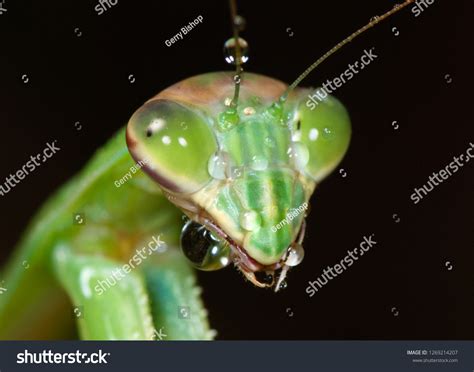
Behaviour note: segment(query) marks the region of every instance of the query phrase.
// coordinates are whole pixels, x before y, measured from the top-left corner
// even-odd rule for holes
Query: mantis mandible
[[[78,329],[81,339],[153,339],[155,330],[164,327],[168,339],[213,339],[215,332],[209,328],[206,310],[201,300],[192,267],[204,270],[218,270],[232,263],[254,285],[278,290],[286,285],[285,277],[289,269],[302,262],[305,212],[300,207],[307,205],[316,185],[336,168],[349,146],[351,131],[349,116],[342,104],[330,95],[312,111],[305,104],[310,89],[298,88],[299,83],[325,59],[363,32],[412,2],[408,0],[361,28],[323,55],[289,86],[273,78],[241,71],[245,55],[245,42],[240,38],[235,3],[231,1],[234,36],[227,44],[230,59],[236,67],[235,72],[215,72],[192,77],[167,88],[149,100],[133,114],[128,124],[97,152],[83,170],[48,200],[33,220],[16,248],[3,276],[8,290],[0,298],[0,339],[39,339],[71,337],[74,328],[71,304],[76,308]],[[193,316],[184,323],[178,316],[178,307],[184,303],[190,308]],[[88,222],[82,226],[72,225],[71,216],[78,211],[83,212]],[[132,170],[134,175],[118,188],[114,183]],[[293,219],[281,224],[291,211]],[[183,227],[182,213],[189,218]]]

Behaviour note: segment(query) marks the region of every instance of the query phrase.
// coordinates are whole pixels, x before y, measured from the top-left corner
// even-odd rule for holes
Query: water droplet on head
[[[243,111],[244,114],[248,116],[251,115],[255,114],[256,112],[256,110],[252,107],[245,107]]]
[[[287,281],[285,280],[283,280],[280,284],[278,288],[278,290],[282,290],[287,288],[288,286]]]
[[[274,102],[267,110],[268,114],[276,118],[281,118],[283,113],[283,109],[282,105],[278,102]]]
[[[302,261],[304,257],[304,250],[301,244],[295,243],[294,243],[289,250],[288,253],[287,257],[285,261],[285,265],[292,267],[299,265]]]
[[[279,101],[273,103],[264,111],[264,115],[268,117],[268,118],[281,126],[286,127],[288,127],[288,122],[284,120],[284,109],[282,103]]]
[[[218,125],[221,130],[228,130],[234,127],[239,121],[239,116],[237,112],[234,108],[230,108],[224,112],[219,115],[218,121]]]
[[[225,59],[227,63],[235,65],[236,63],[236,43],[234,38],[230,38],[225,42],[224,47],[224,53]],[[248,43],[243,39],[239,37],[238,41],[240,49],[240,63],[243,64],[248,61]]]
[[[308,164],[309,160],[309,151],[307,147],[304,143],[300,142],[293,142],[291,146],[291,147],[288,148],[287,153],[290,159],[293,159],[297,168],[301,170]]]
[[[250,166],[253,170],[260,171],[261,171],[265,170],[268,166],[268,161],[266,158],[259,156],[256,155],[252,157],[252,162],[251,160]]]
[[[256,211],[250,210],[241,214],[240,221],[241,226],[246,230],[249,231],[254,231],[260,228],[262,220],[260,215],[259,215]]]
[[[225,161],[224,154],[220,152],[211,156],[208,163],[208,171],[209,173],[213,178],[222,180],[226,179],[226,176],[227,162]]]
[[[302,136],[302,132],[299,130],[297,130],[293,132],[291,136],[291,140],[294,142],[302,141],[301,140]]]

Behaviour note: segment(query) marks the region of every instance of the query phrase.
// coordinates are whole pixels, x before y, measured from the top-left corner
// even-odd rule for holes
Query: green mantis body
[[[159,330],[168,310],[170,320],[176,319],[176,328],[168,321],[166,331],[170,338],[210,338],[206,321],[198,315],[204,310],[199,302],[192,272],[182,259],[180,252],[173,248],[178,242],[181,218],[179,212],[163,197],[155,183],[139,172],[123,186],[117,188],[114,182],[128,172],[134,164],[125,145],[124,130],[121,130],[105,147],[96,154],[86,168],[50,199],[35,218],[15,252],[5,276],[5,285],[8,289],[0,300],[0,338],[54,338],[71,336],[70,324],[74,317],[70,303],[81,307],[83,315],[78,321],[82,337],[90,339],[152,339],[154,329],[153,318]],[[158,257],[150,255],[115,285],[100,295],[94,288],[98,280],[111,278],[114,269],[121,266],[137,250],[157,235],[169,248]],[[193,307],[195,315],[187,322],[177,322],[178,304]],[[73,215],[79,211],[85,215],[85,225],[73,225]],[[167,306],[155,308],[161,296],[165,296]],[[24,269],[21,263],[26,260],[29,269]]]
[[[260,75],[246,73],[241,82],[239,68],[236,82],[233,73],[223,72],[204,74],[185,80],[166,89],[145,103],[131,118],[126,129],[122,130],[99,151],[82,171],[58,191],[37,214],[15,251],[3,277],[8,290],[0,298],[0,339],[70,338],[76,312],[80,336],[85,339],[152,339],[155,331],[163,328],[168,339],[212,339],[215,333],[210,329],[190,262],[202,270],[218,270],[232,262],[254,285],[278,289],[284,285],[287,271],[303,260],[304,211],[317,184],[337,166],[348,148],[351,132],[349,118],[345,109],[335,98],[328,96],[315,107],[307,106],[309,90],[295,87],[304,76],[333,52],[359,34],[359,30],[321,58],[289,87],[282,82]],[[180,315],[182,305],[193,315],[184,321]],[[86,222],[74,225],[73,218],[79,212]],[[394,9],[362,29],[364,30],[398,10]],[[191,219],[183,228],[182,213]],[[179,250],[180,240],[185,256]],[[413,1],[407,0],[399,9]],[[157,246],[159,240],[167,246]]]

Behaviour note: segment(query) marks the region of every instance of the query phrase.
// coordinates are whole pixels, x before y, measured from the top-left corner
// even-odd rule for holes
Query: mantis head
[[[247,73],[240,87],[239,107],[232,106],[230,98],[234,89],[233,73],[221,72],[201,75],[185,80],[166,89],[147,102],[132,115],[127,127],[127,144],[134,159],[145,164],[143,169],[158,183],[169,200],[181,209],[190,219],[183,228],[181,239],[183,251],[193,265],[202,270],[217,270],[233,262],[248,279],[258,286],[280,289],[288,269],[299,264],[305,255],[302,247],[308,203],[316,184],[329,174],[341,161],[349,145],[351,131],[349,118],[345,109],[335,98],[328,96],[312,109],[307,106],[308,90],[298,89],[291,92],[284,102],[277,100],[287,87],[284,83],[264,76]]]

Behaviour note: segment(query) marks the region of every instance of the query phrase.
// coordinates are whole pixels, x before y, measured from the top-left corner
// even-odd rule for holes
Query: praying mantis
[[[344,105],[329,95],[316,108],[310,109],[305,103],[311,91],[297,86],[315,68],[332,54],[366,30],[414,1],[407,0],[355,32],[322,56],[290,85],[269,77],[242,71],[246,44],[239,36],[239,25],[235,2],[231,1],[231,16],[234,21],[232,38],[226,43],[228,60],[236,66],[235,72],[215,72],[188,78],[158,93],[135,112],[126,126],[95,154],[85,168],[46,202],[28,227],[1,276],[8,290],[0,298],[0,339],[48,339],[72,337],[76,320],[80,338],[92,340],[134,339],[152,340],[158,329],[164,329],[168,339],[210,340],[216,337],[207,320],[207,311],[201,299],[193,268],[211,271],[233,264],[247,280],[259,287],[278,290],[286,286],[286,276],[290,268],[300,264],[304,256],[303,244],[306,207],[317,185],[337,167],[348,149],[351,133],[350,119]],[[73,224],[79,210],[87,223]],[[183,212],[188,220],[183,222]]]

